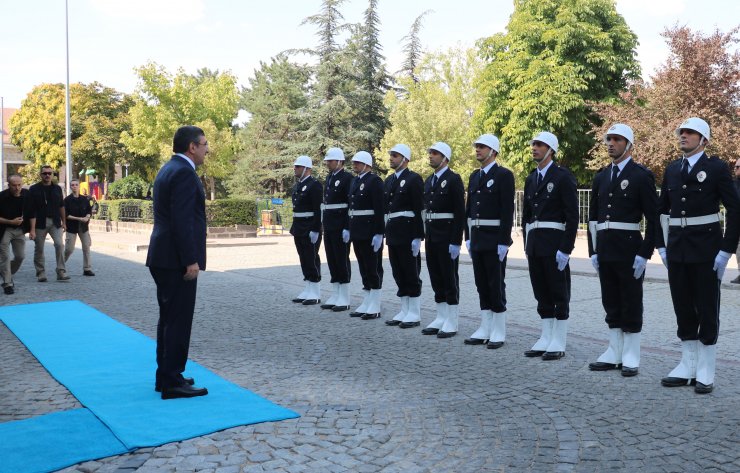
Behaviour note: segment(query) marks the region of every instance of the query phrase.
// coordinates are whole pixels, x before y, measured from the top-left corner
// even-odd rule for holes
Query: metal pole
[[[68,196],[71,192],[70,183],[72,176],[71,139],[71,125],[70,102],[69,62],[69,58],[68,9],[68,0],[65,0],[65,22],[66,44],[66,128],[66,192]]]
[[[0,190],[4,189],[5,178],[4,173],[5,175],[4,148],[4,136],[5,132],[4,127],[4,98],[0,96]]]

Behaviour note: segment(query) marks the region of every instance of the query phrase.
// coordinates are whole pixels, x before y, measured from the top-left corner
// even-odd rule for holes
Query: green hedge
[[[256,204],[255,200],[239,199],[221,199],[213,201],[206,201],[206,216],[209,226],[253,225],[257,225],[256,210]],[[153,204],[151,200],[124,199],[120,200],[105,200],[99,202],[99,210],[96,216],[97,219],[116,221],[126,221],[148,223],[153,223]]]

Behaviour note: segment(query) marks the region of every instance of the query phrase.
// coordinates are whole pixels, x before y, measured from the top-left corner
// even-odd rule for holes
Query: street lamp
[[[66,125],[66,191],[68,196],[71,191],[70,186],[70,182],[72,178],[71,140],[71,125],[70,102],[69,64],[69,51],[68,4],[68,0],[65,0],[65,22],[66,44],[66,89],[65,87],[66,105],[65,117]]]

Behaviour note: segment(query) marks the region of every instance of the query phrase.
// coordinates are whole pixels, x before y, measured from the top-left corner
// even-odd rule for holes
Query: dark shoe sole
[[[386,324],[384,325],[393,326],[397,326],[401,324],[401,321],[395,320],[388,320],[384,322]]]
[[[306,300],[305,299],[295,298],[291,300],[294,303],[302,303]]]
[[[404,329],[421,326],[420,325],[420,322],[402,322],[399,324],[399,328]]]
[[[544,355],[545,351],[533,350],[529,350],[524,352],[524,356],[527,357],[532,357],[532,358],[536,357],[540,357]]]
[[[302,305],[316,305],[320,303],[321,302],[320,299],[307,299],[302,302]]]
[[[482,345],[488,342],[486,341],[488,340],[484,339],[468,338],[464,340],[464,344],[469,345]]]
[[[553,360],[557,360],[562,358],[565,356],[565,352],[546,352],[542,355],[542,359],[548,361]]]
[[[696,379],[690,379],[692,380],[682,378],[672,377],[668,377],[661,379],[661,385],[665,387],[673,387],[692,386],[696,386]]]
[[[344,311],[349,310],[350,307],[348,306],[335,306],[330,309],[334,312],[340,312]]]
[[[621,375],[624,377],[632,377],[638,375],[640,369],[636,368],[622,367],[621,371]]]
[[[208,393],[207,389],[203,388],[201,389],[185,392],[175,392],[163,391],[161,395],[161,399],[165,400],[169,399],[188,398],[203,396],[207,395]]]
[[[369,320],[382,318],[380,313],[376,313],[374,314],[363,314],[361,317],[362,320]]]
[[[615,364],[603,362],[594,362],[589,364],[589,370],[594,371],[605,371],[621,369],[621,364]]]
[[[327,310],[332,309],[336,306],[332,304],[323,304],[319,307],[322,309],[326,309]]]
[[[458,332],[443,332],[441,331],[437,333],[437,338],[441,338],[441,339],[454,337],[457,333]]]
[[[696,385],[694,389],[695,393],[700,394],[708,394],[712,392],[713,390],[713,384],[711,384],[707,385],[700,382],[696,382]]]
[[[422,329],[421,333],[424,335],[436,335],[438,334],[440,330],[435,328],[424,328],[426,329]]]
[[[504,343],[505,342],[491,342],[489,341],[486,346],[488,350],[489,349],[497,349],[503,347]]]

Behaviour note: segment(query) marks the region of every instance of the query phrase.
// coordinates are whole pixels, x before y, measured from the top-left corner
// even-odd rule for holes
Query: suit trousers
[[[497,251],[469,251],[473,264],[474,278],[479,297],[480,310],[490,310],[496,313],[502,313],[506,311],[505,274],[506,263],[507,259],[505,257],[503,262],[499,260]]]
[[[342,240],[342,229],[335,231],[324,231],[324,247],[331,278],[330,282],[335,283],[346,284],[350,282],[351,276],[351,267],[349,257],[350,245]]]
[[[713,345],[717,342],[719,327],[720,286],[716,273],[713,269],[713,262],[691,263],[683,263],[668,260],[668,273],[670,290],[678,325],[677,336],[683,341],[698,340],[705,345]]]
[[[563,271],[558,271],[555,254],[551,256],[528,256],[529,273],[534,295],[537,302],[537,311],[542,319],[553,318],[566,321],[569,317],[569,304],[571,293],[571,281],[569,263]]]
[[[364,290],[381,289],[383,280],[383,269],[382,262],[383,244],[377,252],[374,252],[371,244],[371,240],[353,240],[352,244],[359,268],[362,284]]]
[[[45,270],[44,247],[47,234],[50,235],[54,244],[56,260],[56,269],[57,273],[66,271],[65,266],[64,252],[63,229],[55,227],[53,219],[46,217],[46,228],[42,229],[36,229],[35,245],[34,252],[34,264],[37,276],[45,275]]]
[[[448,243],[432,243],[427,240],[425,243],[425,250],[426,262],[431,283],[434,294],[435,303],[446,303],[450,305],[459,305],[459,280],[458,273],[459,257],[453,261],[450,257]]]
[[[318,250],[321,244],[321,236],[320,233],[315,244],[311,243],[309,235],[298,236],[294,236],[294,241],[298,254],[303,276],[305,281],[314,282],[320,282],[321,278],[321,264]]]
[[[634,270],[631,262],[625,261],[618,262],[600,262],[598,274],[601,287],[602,304],[606,313],[605,321],[610,329],[619,329],[628,333],[640,333],[643,322],[643,290],[644,272],[640,279],[633,278]]]
[[[421,258],[420,253],[413,257],[411,249],[411,242],[407,244],[397,245],[388,245],[388,249],[389,259],[394,279],[398,288],[396,295],[399,297],[419,297],[421,293],[422,282],[419,276],[421,268]]]
[[[182,373],[184,372],[188,356],[197,286],[197,278],[189,281],[183,279],[184,270],[178,270],[150,267],[150,272],[155,282],[157,290],[157,298],[160,310],[157,328],[157,337],[156,358],[157,364],[156,381],[162,388],[176,387],[183,384]]]
[[[90,256],[91,241],[90,232],[80,232],[77,234],[68,232],[66,235],[64,259],[66,263],[74,251],[77,238],[79,236],[82,248],[83,258],[83,271],[92,271]]]
[[[13,286],[12,275],[16,273],[24,259],[25,255],[25,235],[21,227],[6,227],[0,242],[0,272],[3,281],[2,283],[3,287],[8,286]],[[10,257],[11,250],[13,257],[12,261]]]

